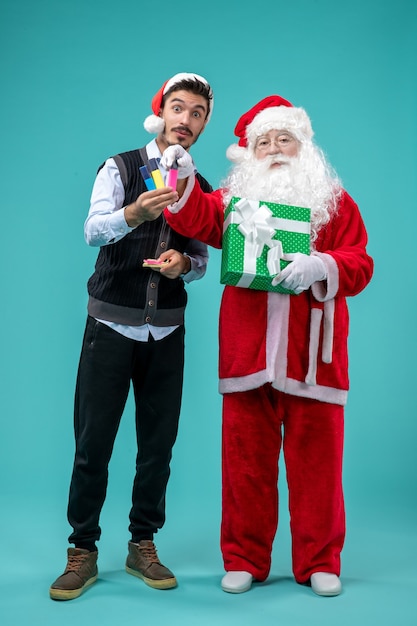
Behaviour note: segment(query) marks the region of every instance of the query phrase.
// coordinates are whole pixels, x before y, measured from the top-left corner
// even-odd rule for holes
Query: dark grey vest
[[[162,214],[158,219],[143,224],[114,244],[109,244],[100,248],[94,272],[88,281],[88,291],[89,295],[88,312],[93,317],[127,325],[140,325],[147,323],[157,326],[166,326],[182,324],[184,320],[184,312],[187,301],[187,295],[182,278],[169,279],[150,269],[142,268],[143,258],[158,258],[162,252],[171,248],[183,253],[189,240],[172,230]],[[147,162],[146,148],[117,155],[113,157],[118,165],[125,191],[125,205],[132,203],[146,189],[138,168]],[[211,187],[204,178],[197,174],[200,184],[205,191],[211,191]]]

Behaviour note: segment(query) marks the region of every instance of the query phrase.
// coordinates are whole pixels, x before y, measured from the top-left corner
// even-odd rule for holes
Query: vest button
[[[151,281],[150,286],[153,290],[154,289],[156,288],[156,283],[152,282]]]
[[[164,249],[165,247],[166,249],[166,244],[167,246],[166,241],[165,243],[164,241],[160,243],[160,247]]]
[[[148,305],[152,307],[153,305],[154,307],[154,301],[152,300],[151,299],[148,303]]]
[[[147,316],[145,319],[145,320],[147,323],[151,322],[151,317]]]

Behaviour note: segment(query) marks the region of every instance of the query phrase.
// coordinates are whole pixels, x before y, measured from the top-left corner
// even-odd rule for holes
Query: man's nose
[[[181,123],[186,126],[189,126],[190,120],[190,112],[183,110],[181,114],[180,119]]]

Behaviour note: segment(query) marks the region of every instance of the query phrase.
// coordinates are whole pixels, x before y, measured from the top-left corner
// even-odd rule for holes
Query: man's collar
[[[156,142],[155,138],[149,142],[146,146],[146,150],[148,155],[148,158],[161,158],[162,155]]]

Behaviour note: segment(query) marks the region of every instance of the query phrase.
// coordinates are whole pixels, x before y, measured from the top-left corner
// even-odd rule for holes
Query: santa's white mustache
[[[289,164],[292,160],[288,157],[280,155],[273,155],[266,157],[265,161],[266,160],[268,160],[269,164],[269,166],[275,164],[281,164],[281,165],[285,164]]]
[[[275,164],[283,165],[287,165],[291,163],[291,158],[280,154],[276,154],[274,155],[269,155],[260,160],[257,159],[253,161],[254,166],[256,165],[256,170],[266,172]]]

